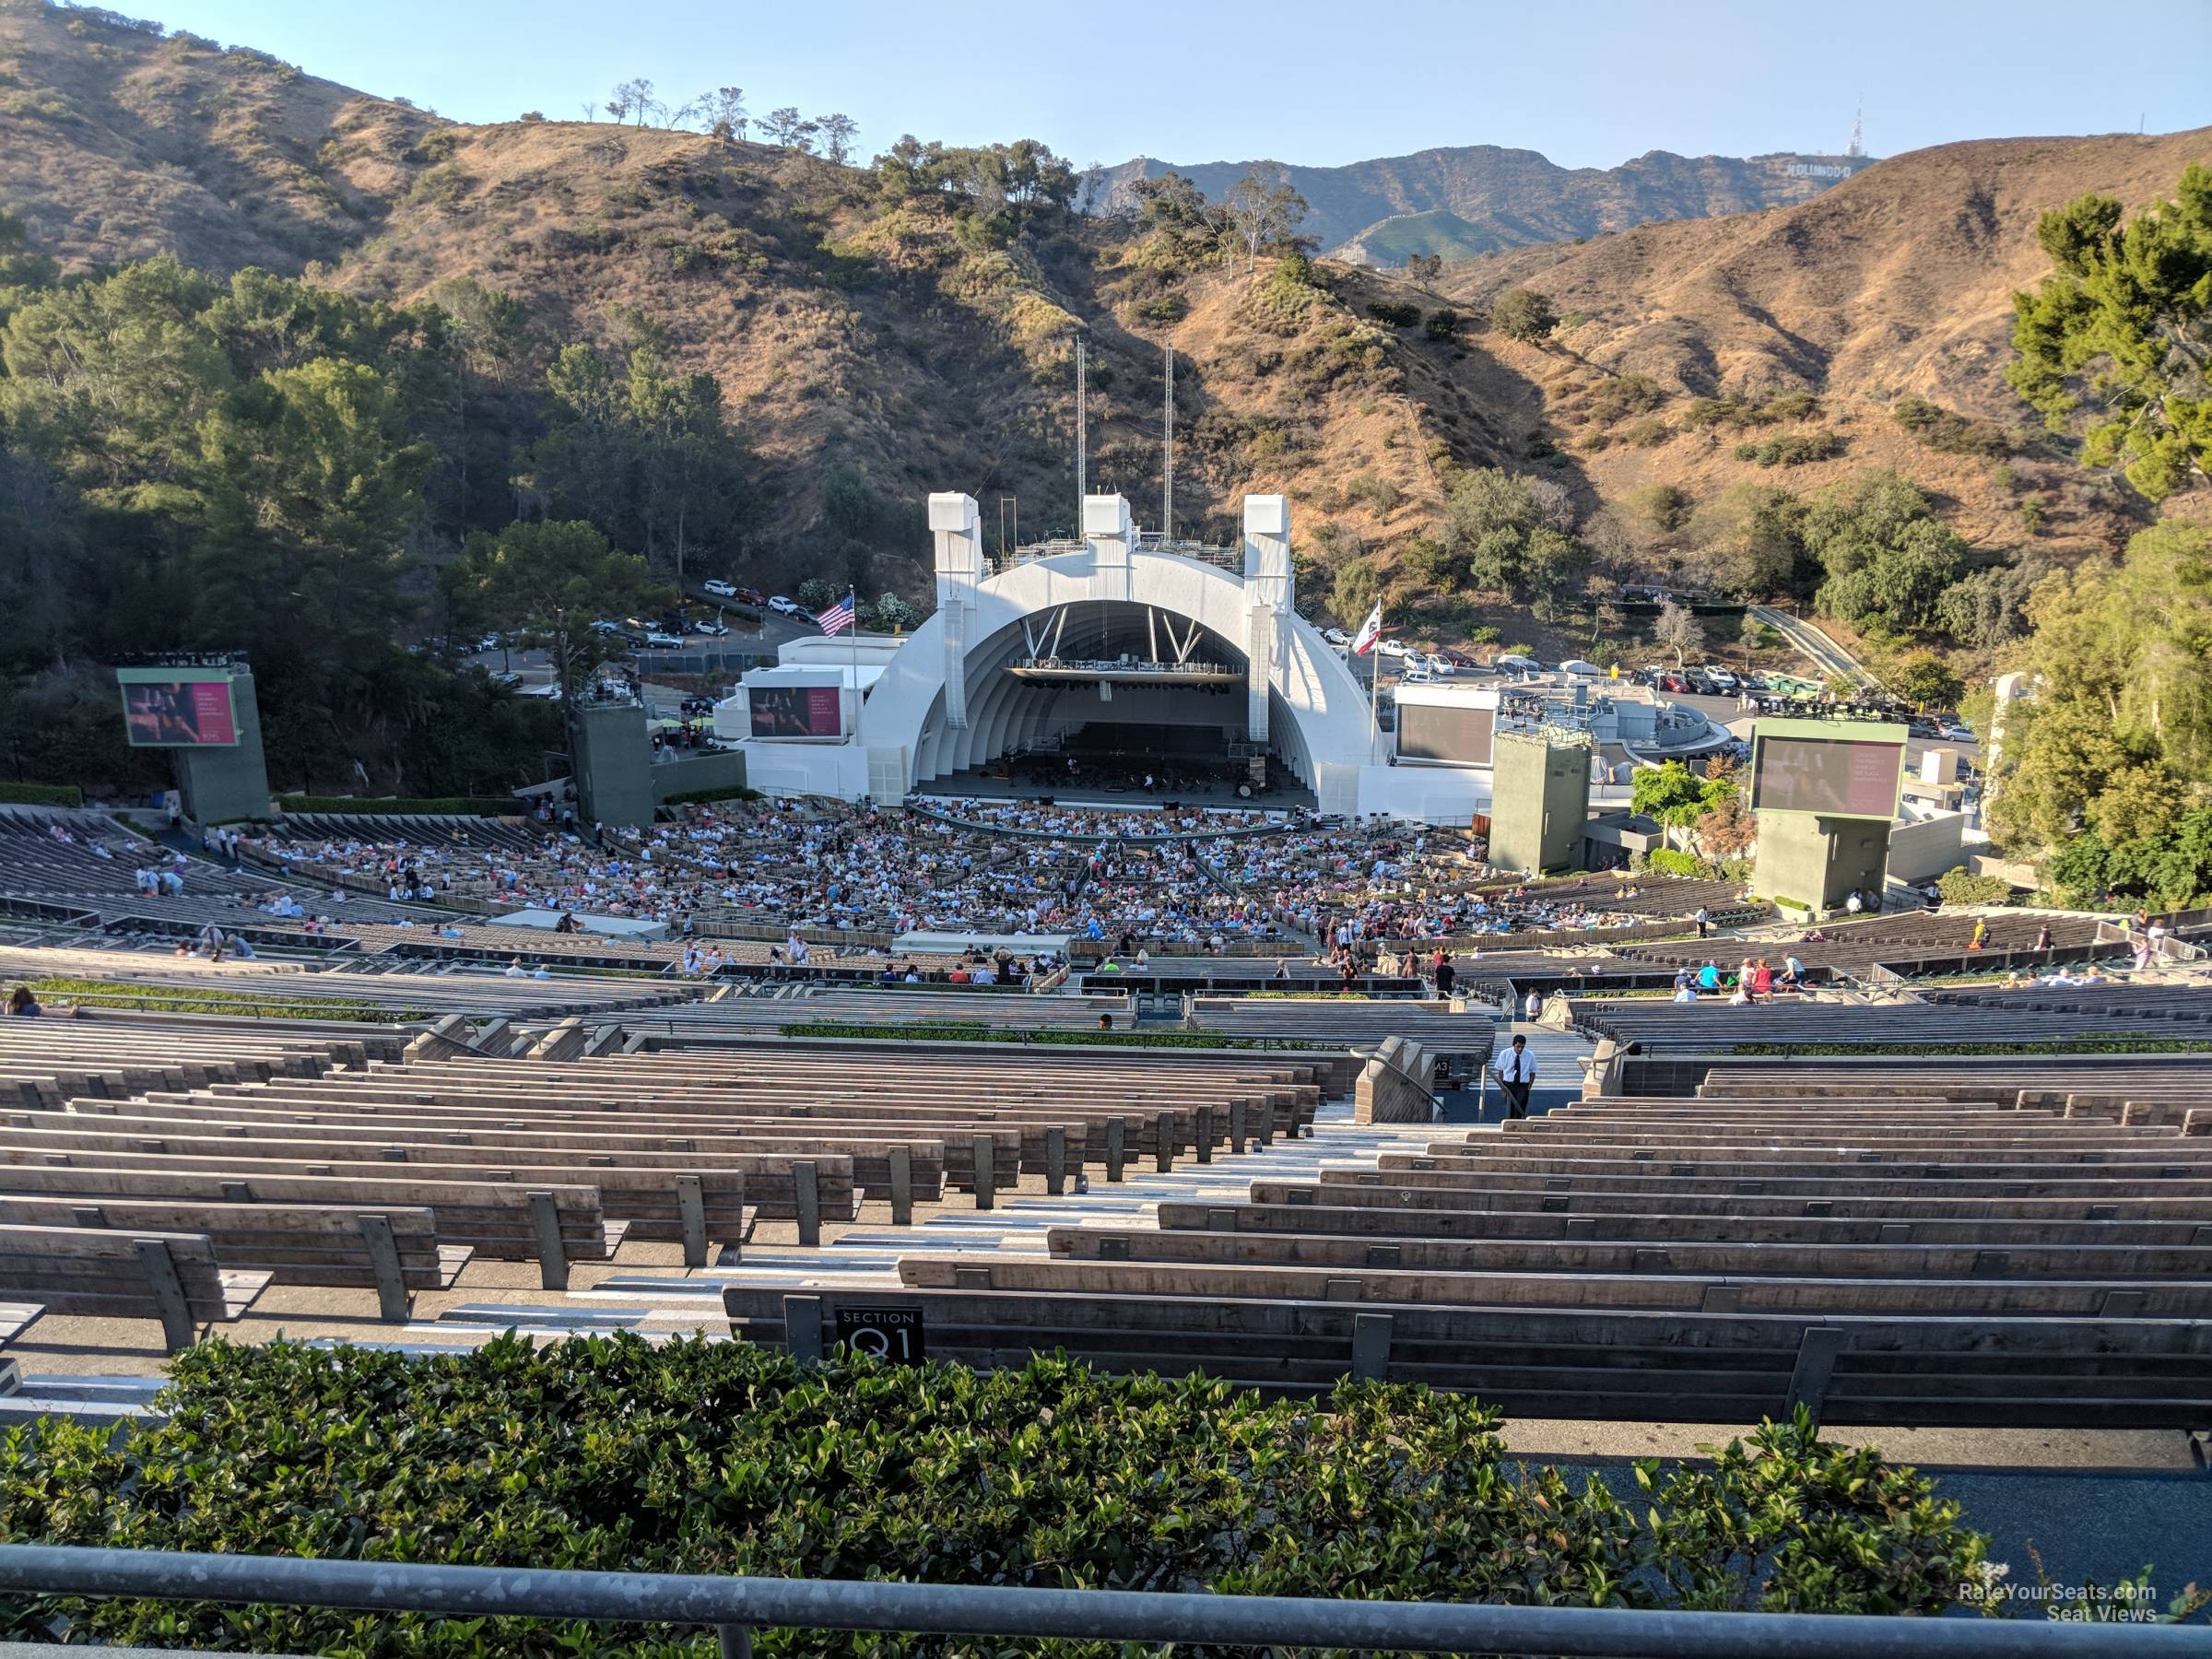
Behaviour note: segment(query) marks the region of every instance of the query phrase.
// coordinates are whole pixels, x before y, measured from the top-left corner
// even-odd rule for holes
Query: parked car
[[[795,600],[784,595],[777,594],[768,598],[766,602],[769,608],[781,614],[788,616],[799,616],[802,612],[802,608]]]
[[[738,591],[735,584],[721,579],[710,579],[702,583],[702,588],[705,593],[718,597],[734,598],[738,597]]]
[[[682,713],[687,716],[705,716],[713,714],[715,707],[714,700],[701,695],[685,698],[680,705]]]
[[[1940,734],[1943,738],[1954,741],[1975,741],[1976,735],[1971,726],[1961,721],[1956,719],[1939,723]]]
[[[644,638],[647,648],[678,650],[682,649],[684,642],[679,636],[656,629],[648,631]]]
[[[605,618],[599,618],[593,621],[589,626],[593,631],[609,635],[619,634],[623,631],[622,624]]]
[[[1333,627],[1323,629],[1323,637],[1326,642],[1334,646],[1347,646],[1351,641],[1350,637],[1343,629]]]
[[[1477,659],[1464,653],[1448,649],[1441,653],[1444,659],[1458,668],[1473,668],[1480,666]]]
[[[1516,653],[1505,653],[1496,659],[1497,665],[1504,669],[1525,673],[1540,672],[1543,665],[1535,659]]]
[[[1559,671],[1567,675],[1584,677],[1603,677],[1606,671],[1597,665],[1585,659],[1566,659],[1558,665]]]
[[[1427,671],[1436,677],[1452,677],[1457,674],[1457,666],[1446,653],[1431,653],[1425,659]]]
[[[1700,674],[1706,683],[1723,692],[1734,691],[1739,688],[1740,683],[1736,676],[1725,668],[1709,665],[1700,668]]]
[[[1376,649],[1383,655],[1396,659],[1403,659],[1408,656],[1409,649],[1403,642],[1386,639],[1379,641]]]
[[[740,586],[735,590],[735,596],[739,602],[758,607],[766,606],[768,602],[766,595],[759,590],[747,587]]]
[[[718,637],[728,634],[730,629],[727,624],[717,618],[702,618],[692,621],[689,626],[692,633]]]

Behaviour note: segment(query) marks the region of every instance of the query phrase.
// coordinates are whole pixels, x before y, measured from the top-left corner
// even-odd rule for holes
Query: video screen
[[[171,681],[125,683],[122,685],[128,743],[134,747],[234,747],[239,741],[229,679],[180,679]]]
[[[841,736],[839,688],[832,686],[811,687],[775,687],[748,688],[748,718],[753,737],[835,738]]]
[[[1761,736],[1759,741],[1752,785],[1753,808],[1888,819],[1896,812],[1904,748],[1896,743]]]
[[[1400,703],[1397,712],[1397,753],[1401,759],[1426,760],[1469,765],[1483,765],[1491,763],[1495,709],[1456,704]]]

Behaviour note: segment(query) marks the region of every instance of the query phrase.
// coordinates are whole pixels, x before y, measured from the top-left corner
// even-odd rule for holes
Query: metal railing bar
[[[1426,1603],[492,1568],[24,1545],[0,1547],[0,1591],[255,1603],[453,1616],[530,1617],[715,1627],[724,1654],[747,1653],[751,1629],[775,1628],[1418,1652],[1496,1652],[1710,1659],[1873,1659],[1906,1651],[1935,1656],[2212,1654],[2212,1628],[2192,1626],[2047,1621],[2039,1618],[1915,1619],[1907,1630],[1896,1618]]]

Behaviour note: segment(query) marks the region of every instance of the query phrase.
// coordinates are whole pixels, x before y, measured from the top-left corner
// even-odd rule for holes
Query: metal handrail
[[[2006,1619],[1915,1619],[1908,1629],[1892,1617],[1713,1612],[1384,1601],[497,1568],[24,1545],[0,1547],[0,1591],[131,1596],[459,1616],[529,1617],[714,1627],[726,1656],[749,1654],[752,1629],[778,1628],[1381,1651],[1681,1656],[1713,1659],[1885,1659],[1903,1650],[1942,1656],[2212,1654],[2212,1629],[2197,1626]]]

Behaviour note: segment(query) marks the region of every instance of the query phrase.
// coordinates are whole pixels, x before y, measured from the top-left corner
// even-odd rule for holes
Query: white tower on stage
[[[945,722],[948,730],[960,731],[968,728],[965,661],[968,648],[969,626],[976,607],[978,590],[985,575],[977,501],[964,493],[933,493],[928,499],[928,520],[935,544],[938,615],[942,622]]]

